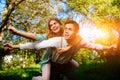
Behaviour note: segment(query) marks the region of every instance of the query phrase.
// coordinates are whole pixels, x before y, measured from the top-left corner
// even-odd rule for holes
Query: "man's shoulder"
[[[49,38],[49,40],[52,39],[53,40],[57,40],[64,39],[64,37],[51,37],[53,38]]]

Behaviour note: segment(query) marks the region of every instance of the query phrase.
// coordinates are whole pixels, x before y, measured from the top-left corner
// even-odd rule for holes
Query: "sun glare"
[[[82,38],[86,39],[88,41],[101,44],[106,45],[108,45],[117,44],[118,36],[117,30],[116,32],[113,28],[112,28],[108,26],[105,26],[101,25],[101,27],[98,27],[100,28],[94,26],[90,27],[85,26],[87,27],[81,27],[80,30],[79,34],[83,37]]]

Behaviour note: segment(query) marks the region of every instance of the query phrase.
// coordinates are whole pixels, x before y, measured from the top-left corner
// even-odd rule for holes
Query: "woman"
[[[61,22],[56,18],[51,18],[48,22],[48,29],[46,34],[36,34],[38,35],[26,32],[21,32],[17,30],[13,27],[10,26],[8,29],[14,34],[19,35],[25,37],[29,39],[40,41],[42,41],[49,38],[53,37],[62,36],[63,34],[63,30]],[[50,80],[50,70],[51,64],[50,66],[51,54],[51,48],[47,48],[47,49],[43,55],[42,60],[40,63],[41,64],[42,72],[42,79],[45,80]],[[73,60],[72,60],[70,64],[72,64],[76,69],[79,65],[79,64]],[[31,80],[36,80],[40,78],[41,77],[33,77],[33,79]]]

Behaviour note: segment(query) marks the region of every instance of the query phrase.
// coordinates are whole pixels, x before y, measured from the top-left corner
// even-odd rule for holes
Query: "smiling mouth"
[[[54,30],[58,30],[56,29],[58,28],[54,29]]]
[[[70,35],[66,34],[64,35],[67,37]]]

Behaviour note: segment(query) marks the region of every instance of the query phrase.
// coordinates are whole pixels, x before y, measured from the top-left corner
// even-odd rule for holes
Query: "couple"
[[[14,34],[19,35],[29,39],[35,40],[40,42],[47,39],[54,37],[61,36],[63,35],[63,28],[61,23],[60,20],[59,20],[56,18],[51,18],[48,22],[48,29],[47,27],[48,31],[47,29],[46,34],[34,34],[26,32],[21,32],[15,29],[14,27],[10,26],[7,28]],[[47,48],[47,49],[43,55],[41,63],[40,62],[42,69],[42,78],[45,80],[50,80],[50,71],[51,63],[50,65],[51,58],[52,48]],[[70,65],[74,67],[74,69],[78,68],[79,64],[74,60],[73,59],[70,61]],[[37,77],[34,77],[34,79],[37,79]],[[52,71],[53,71],[54,68],[52,68]],[[59,52],[61,51],[63,50],[59,50]],[[52,75],[52,74],[51,72],[51,77]]]
[[[79,76],[75,73],[75,71],[79,65],[72,59],[74,55],[81,47],[85,47],[88,48],[101,50],[104,49],[109,49],[115,46],[111,45],[112,46],[105,46],[98,44],[91,43],[86,41],[80,37],[77,33],[78,33],[79,27],[78,23],[74,22],[76,21],[70,20],[66,22],[64,26],[63,37],[57,37],[51,38],[47,40],[45,40],[41,42],[30,43],[30,42],[25,44],[15,45],[9,44],[5,44],[4,47],[6,49],[10,49],[10,50],[15,48],[24,49],[38,49],[47,48],[50,53],[48,53],[49,55],[49,57],[48,63],[44,63],[45,64],[42,69],[43,73],[42,74],[42,79],[45,80],[47,80],[44,78],[48,77],[44,75],[48,75],[50,76],[50,65],[51,64],[51,70],[52,68],[51,73],[52,71],[51,76],[48,80],[51,78],[51,80],[56,80],[56,78],[58,75],[58,74],[62,73],[64,75],[69,79],[67,80],[79,80]],[[55,21],[52,22],[55,24],[50,24],[50,25],[49,29],[52,30],[52,28],[52,26],[56,24],[56,25],[58,24],[53,22]],[[57,28],[53,28],[55,30],[59,29]],[[44,66],[47,66],[45,69]],[[52,48],[48,48],[49,46],[50,47]],[[49,70],[48,68],[49,66]],[[53,74],[54,72],[54,76]],[[50,63],[49,62],[52,62]],[[49,73],[46,73],[47,72]]]

